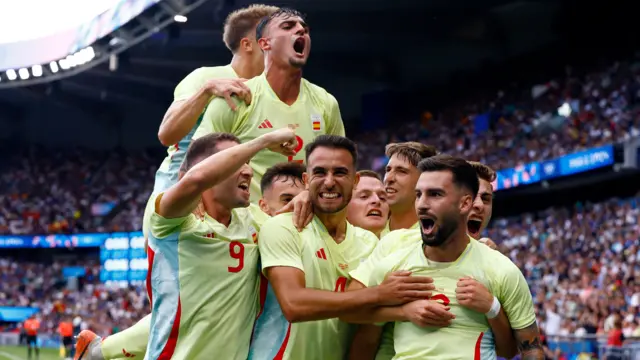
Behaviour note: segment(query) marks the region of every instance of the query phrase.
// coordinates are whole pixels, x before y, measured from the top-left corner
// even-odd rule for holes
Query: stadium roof
[[[332,78],[365,79],[384,83],[389,80],[406,85],[439,79],[453,71],[472,66],[486,59],[498,60],[527,51],[552,40],[551,22],[558,7],[555,1],[515,2],[508,0],[296,0],[268,1],[268,3],[295,8],[307,14],[312,30],[313,47],[309,65],[305,70],[305,76],[323,85]],[[190,71],[201,66],[227,64],[231,56],[221,40],[222,23],[228,11],[253,3],[245,0],[210,0],[190,14],[186,23],[176,23],[123,53],[119,58],[117,71],[111,71],[107,62],[78,75],[52,83],[0,91],[0,108],[4,111],[17,111],[35,101],[53,101],[74,107],[84,106],[107,111],[115,104],[123,106],[139,105],[166,106],[171,101],[173,87]]]

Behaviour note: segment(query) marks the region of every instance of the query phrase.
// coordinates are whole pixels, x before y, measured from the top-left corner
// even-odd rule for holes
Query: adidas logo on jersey
[[[123,347],[122,351],[124,356],[128,358],[129,357],[134,357],[137,355],[127,352]]]
[[[326,254],[324,248],[320,248],[316,253],[317,257],[321,259],[327,260]]]
[[[258,127],[258,129],[269,129],[273,128],[273,126],[268,119],[265,119]]]
[[[211,233],[204,235],[204,237],[209,238],[215,238],[215,233]]]

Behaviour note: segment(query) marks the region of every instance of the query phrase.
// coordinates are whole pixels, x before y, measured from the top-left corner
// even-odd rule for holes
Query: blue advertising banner
[[[547,180],[567,176],[600,168],[612,165],[614,164],[614,150],[612,144],[600,147],[586,150],[554,159],[541,162],[534,162],[514,168],[501,170],[497,172],[497,176],[496,191],[524,185],[536,183],[542,180]]]
[[[501,170],[497,172],[496,191],[512,188],[523,185],[532,184],[540,181],[540,163],[536,162],[525,164],[513,168]]]
[[[583,172],[598,168],[614,164],[613,146],[611,145],[591,149],[568,155],[559,158],[560,168],[560,176],[564,176],[581,172]]]

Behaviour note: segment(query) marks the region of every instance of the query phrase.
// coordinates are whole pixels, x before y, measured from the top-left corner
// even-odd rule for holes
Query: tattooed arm
[[[532,324],[522,329],[514,330],[514,334],[522,360],[544,360],[545,358],[540,336],[539,330],[535,321]]]

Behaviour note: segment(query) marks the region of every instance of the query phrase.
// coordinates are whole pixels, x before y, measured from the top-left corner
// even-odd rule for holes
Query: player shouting
[[[466,224],[479,186],[476,170],[464,160],[444,155],[439,155],[420,162],[421,175],[416,188],[416,212],[420,219],[420,231],[403,230],[407,235],[415,238],[383,259],[368,274],[359,269],[353,272],[354,283],[369,286],[380,284],[388,272],[409,268],[419,275],[432,276],[439,293],[430,298],[438,301],[439,306],[423,312],[408,312],[417,316],[406,316],[407,310],[417,304],[412,302],[403,308],[380,308],[372,322],[395,320],[395,359],[418,359],[434,357],[457,359],[496,359],[494,339],[489,322],[503,309],[514,330],[514,334],[524,359],[540,359],[541,351],[531,296],[526,282],[519,269],[505,256],[469,238]],[[470,275],[496,296],[488,309],[483,304],[467,302],[466,296],[460,294],[460,279]],[[456,346],[447,345],[451,339],[455,339]],[[427,321],[432,326],[422,326]]]
[[[256,37],[265,57],[265,73],[244,83],[250,90],[252,98],[250,105],[236,101],[237,108],[234,112],[223,99],[214,99],[205,111],[203,120],[195,135],[196,138],[210,132],[226,132],[235,134],[243,142],[249,141],[276,128],[295,126],[297,139],[296,154],[288,157],[265,151],[259,153],[252,159],[250,164],[254,171],[254,178],[251,184],[251,200],[256,202],[260,195],[259,182],[267,168],[276,163],[287,160],[300,162],[304,161],[304,146],[318,136],[324,134],[344,135],[344,127],[336,99],[325,90],[302,78],[302,68],[307,62],[311,48],[311,40],[308,26],[299,12],[289,9],[282,9],[263,19],[257,27]]]

